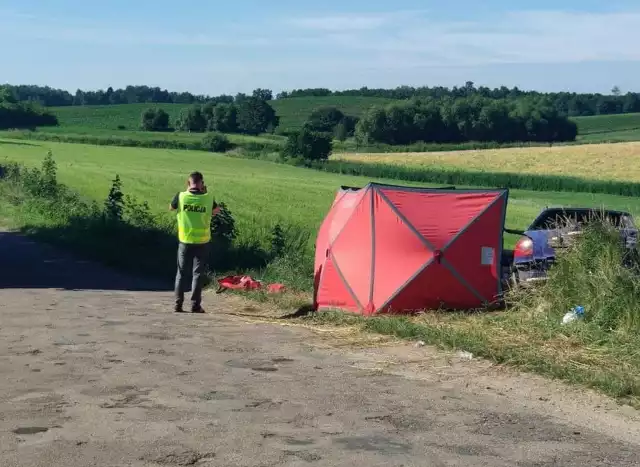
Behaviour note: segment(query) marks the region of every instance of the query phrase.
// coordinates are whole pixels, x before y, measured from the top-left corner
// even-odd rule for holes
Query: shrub
[[[189,107],[182,109],[176,125],[178,129],[191,132],[202,132],[206,131],[207,123],[206,115],[204,114],[202,106],[196,104]]]
[[[137,228],[146,229],[151,229],[156,226],[157,220],[153,214],[147,202],[139,202],[134,198],[125,194],[123,206],[123,216],[126,221]]]
[[[291,134],[288,138],[287,142],[283,151],[283,155],[285,159],[301,159],[305,161],[322,161],[328,159],[332,151],[332,138],[330,134],[316,132],[305,126],[299,131]]]
[[[348,134],[346,125],[344,123],[340,123],[335,127],[334,134],[335,138],[339,141],[342,142],[346,141]]]
[[[274,109],[267,102],[254,97],[241,99],[236,105],[237,109],[237,123],[239,131],[246,134],[257,135],[265,132],[270,128],[276,128],[279,122],[279,118],[276,114]]]
[[[286,244],[284,233],[280,224],[276,224],[272,230],[271,247],[271,254],[273,258],[277,258],[282,256],[285,252]]]
[[[211,132],[206,135],[202,140],[202,149],[207,151],[214,152],[222,153],[228,151],[232,146],[227,136],[221,133]]]
[[[124,211],[125,201],[124,195],[122,191],[122,184],[119,175],[116,175],[104,204],[104,213],[106,220],[113,222],[117,222],[122,220]]]
[[[0,129],[31,129],[43,126],[58,126],[58,121],[56,116],[42,109],[34,103],[22,103],[4,102],[0,101]]]
[[[218,270],[222,269],[231,262],[232,245],[238,234],[234,219],[232,213],[227,207],[225,203],[219,203],[220,212],[213,217],[211,224],[211,235],[212,239],[211,246],[211,266],[214,270]]]
[[[169,131],[169,116],[167,112],[162,109],[158,109],[148,108],[142,112],[141,119],[141,129],[145,131]],[[120,129],[120,125],[118,128]]]
[[[313,131],[321,132],[332,133],[338,124],[342,123],[345,117],[344,113],[335,107],[320,107],[311,113],[306,123]]]

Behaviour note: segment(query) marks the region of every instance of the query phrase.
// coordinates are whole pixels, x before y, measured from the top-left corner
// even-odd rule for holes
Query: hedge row
[[[93,144],[93,145],[131,147],[148,148],[158,148],[192,150],[208,150],[201,140],[187,141],[183,141],[171,139],[153,139],[143,138],[139,139],[128,137],[108,136],[110,137],[88,135],[72,134],[59,134],[42,132],[20,131],[12,131],[6,136],[13,139],[18,139],[48,141],[66,143]],[[229,149],[240,148],[249,151],[277,151],[283,146],[276,141],[266,140],[263,142],[249,141],[231,142]]]

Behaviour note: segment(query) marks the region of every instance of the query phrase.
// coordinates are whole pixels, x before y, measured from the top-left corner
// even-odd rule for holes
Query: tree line
[[[509,88],[505,86],[493,88],[483,86],[477,87],[469,80],[462,86],[455,86],[451,88],[439,86],[432,87],[424,86],[420,87],[402,86],[390,89],[365,87],[354,89],[335,91],[325,88],[296,89],[291,91],[284,91],[276,95],[276,99],[300,97],[347,96],[376,97],[405,100],[418,97],[439,99],[446,98],[484,97],[490,99],[502,99],[517,100],[525,98],[538,100],[542,105],[554,107],[560,114],[568,116],[586,116],[640,112],[640,93],[628,92],[624,95],[618,87],[614,87],[610,94],[561,92],[549,93],[522,90],[517,87]],[[214,96],[193,94],[188,92],[172,92],[158,87],[140,86],[127,86],[121,90],[110,87],[105,90],[78,90],[73,94],[64,90],[32,85],[8,86],[17,101],[36,101],[44,106],[105,105],[144,103],[169,103],[188,104],[213,102],[214,103],[232,103],[250,96],[243,94]],[[263,100],[272,100],[274,96],[272,91],[267,89],[256,89],[251,96]]]
[[[402,86],[390,89],[364,87],[357,89],[334,91],[324,88],[298,89],[279,93],[275,98],[280,99],[299,97],[349,96],[374,97],[403,100],[407,100],[418,97],[439,99],[448,98],[462,98],[476,96],[491,99],[502,99],[517,100],[525,98],[538,100],[542,105],[554,107],[560,114],[573,117],[640,112],[640,93],[629,92],[623,95],[619,88],[615,87],[611,90],[611,94],[562,92],[548,93],[521,90],[517,87],[509,88],[505,86],[493,89],[483,86],[477,87],[469,80],[464,86],[451,88],[439,86],[433,87],[424,86],[420,87]]]
[[[275,111],[263,97],[255,93],[250,97],[241,97],[231,102],[209,102],[205,104],[194,104],[183,109],[172,127],[169,115],[162,109],[156,109],[150,108],[144,111],[141,116],[141,129],[148,131],[170,131],[175,130],[193,132],[204,132],[237,133],[256,135],[263,133],[272,133],[278,125],[279,119]]]
[[[58,123],[56,116],[46,111],[37,104],[32,102],[18,102],[10,91],[4,87],[0,85],[0,129],[27,128],[33,128],[45,126],[56,126]]]
[[[134,86],[130,85],[123,88],[115,89],[111,86],[105,90],[78,90],[73,94],[68,91],[45,86],[29,85],[8,85],[6,86],[17,101],[35,101],[44,106],[51,107],[93,105],[109,105],[147,103],[166,103],[187,104],[212,102],[217,103],[230,103],[250,96],[240,93],[234,96],[228,95],[211,96],[193,94],[189,92],[170,92],[163,88],[140,85]],[[272,91],[265,89],[256,89],[251,96],[265,100],[273,99]]]
[[[539,142],[574,141],[577,135],[577,125],[561,114],[554,107],[542,105],[540,101],[531,98],[516,100],[502,99],[498,100],[476,96],[471,97],[435,99],[431,98],[418,98],[369,109],[360,119],[356,126],[355,133],[356,140],[362,144],[376,142],[394,145],[421,142],[446,143],[456,143],[469,141],[521,142],[532,141]]]

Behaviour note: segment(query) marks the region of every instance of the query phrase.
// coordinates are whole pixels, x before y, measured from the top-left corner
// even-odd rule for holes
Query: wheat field
[[[498,172],[563,175],[602,180],[640,181],[640,142],[596,144],[544,147],[509,148],[489,150],[474,150],[443,152],[415,153],[337,153],[332,158],[352,161],[392,164],[410,167],[431,167],[460,169],[482,172]]]

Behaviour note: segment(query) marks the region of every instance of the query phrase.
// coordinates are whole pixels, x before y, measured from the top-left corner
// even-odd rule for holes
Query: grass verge
[[[175,274],[175,255],[177,244],[175,226],[153,213],[147,204],[123,193],[119,176],[115,178],[109,193],[102,204],[82,197],[78,193],[57,181],[57,166],[50,151],[40,168],[27,168],[15,162],[3,161],[0,165],[0,217],[4,226],[15,229],[40,240],[66,248],[87,258],[142,275],[170,278]],[[275,281],[287,280],[292,288],[301,287],[309,289],[311,282],[300,278],[294,281],[292,271],[301,272],[300,277],[311,277],[311,263],[302,261],[309,256],[306,251],[309,241],[309,237],[294,226],[277,226],[277,234],[267,241],[271,249],[249,239],[238,240],[234,217],[221,201],[222,213],[214,218],[211,229],[212,241],[209,263],[212,276],[241,273],[248,273]]]
[[[537,288],[512,293],[507,311],[464,313],[428,312],[414,316],[379,316],[367,318],[353,314],[338,312],[309,313],[305,315],[302,306],[296,319],[307,325],[346,326],[366,332],[392,336],[408,340],[420,340],[440,348],[464,350],[492,361],[585,387],[596,389],[625,403],[640,409],[640,281],[637,268],[637,251],[633,251],[634,258],[621,246],[618,233],[605,224],[597,224],[583,233],[583,238],[559,256],[557,264],[550,272],[548,281]],[[585,319],[562,325],[563,315],[577,305],[585,306]],[[262,294],[259,299],[278,303],[278,299]],[[297,303],[290,298],[287,305],[299,306],[300,296]]]

